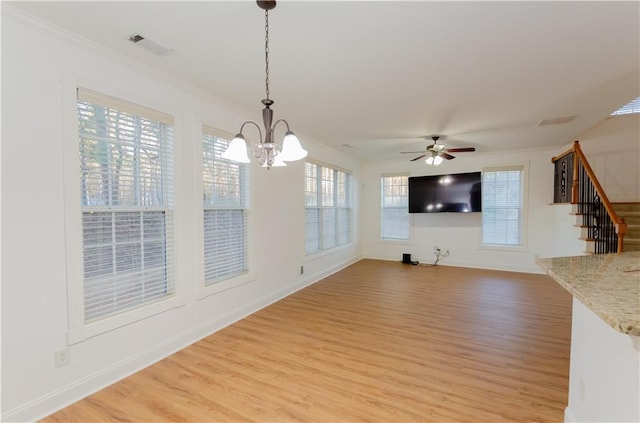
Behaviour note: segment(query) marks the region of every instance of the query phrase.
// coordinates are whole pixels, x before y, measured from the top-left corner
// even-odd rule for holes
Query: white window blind
[[[408,175],[382,175],[381,182],[381,238],[384,240],[409,240],[410,216],[408,212]]]
[[[80,183],[82,212],[85,322],[94,321],[172,296],[175,292],[174,277],[173,193],[172,116],[87,90],[79,89],[77,105],[81,175]]]
[[[247,164],[243,164],[224,159],[219,156],[228,148],[230,136],[205,126],[203,130],[203,165],[204,233],[204,273],[206,286],[248,271],[249,201],[249,168]]]
[[[622,107],[615,111],[611,114],[612,116],[636,113],[640,113],[640,97],[638,97]]]
[[[350,174],[337,170],[335,171],[336,187],[336,206],[337,245],[343,245],[350,242],[351,238],[351,199]]]
[[[306,223],[305,232],[305,250],[307,255],[351,242],[351,175],[343,170],[308,162],[305,165],[305,219]]]
[[[521,167],[490,168],[483,171],[482,188],[482,241],[484,245],[522,246],[522,231],[523,223],[522,219],[523,205],[523,175],[524,169]]]

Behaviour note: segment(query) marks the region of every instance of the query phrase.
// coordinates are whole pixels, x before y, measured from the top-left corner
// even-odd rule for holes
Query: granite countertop
[[[567,257],[549,258],[538,258],[537,262],[554,280],[617,331],[631,335],[640,336],[640,251],[617,254],[603,254]]]

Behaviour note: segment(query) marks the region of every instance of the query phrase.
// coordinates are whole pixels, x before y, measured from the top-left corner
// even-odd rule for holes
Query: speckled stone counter
[[[551,277],[609,325],[619,332],[631,335],[640,336],[640,252],[629,252],[620,254],[606,254],[551,258],[541,258],[536,261]]]

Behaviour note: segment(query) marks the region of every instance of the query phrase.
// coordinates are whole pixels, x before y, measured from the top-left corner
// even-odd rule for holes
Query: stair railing
[[[571,149],[551,159],[555,166],[554,189],[554,202],[565,202],[569,201],[577,207],[577,214],[582,215],[583,225],[588,227],[588,239],[595,242],[594,250],[596,254],[623,252],[623,242],[627,227],[624,219],[618,216],[607,197],[580,146],[579,141],[575,141]],[[571,190],[568,192],[569,180],[569,174],[571,174]]]

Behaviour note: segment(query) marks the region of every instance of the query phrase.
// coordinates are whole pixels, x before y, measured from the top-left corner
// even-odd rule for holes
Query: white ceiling
[[[479,152],[566,144],[608,116],[612,111],[640,95],[640,2],[519,2],[281,1],[270,14],[271,95],[276,118],[285,118],[304,143],[305,136],[320,141],[363,160],[411,158],[398,152],[423,149],[429,143],[420,137],[437,134],[446,136],[448,147],[475,146]],[[207,91],[258,117],[264,95],[264,13],[253,1],[175,2],[145,2],[17,2],[12,4],[40,18]],[[176,51],[166,57],[155,56],[126,40],[132,33],[139,33]],[[577,115],[570,123],[537,127],[538,122],[544,119]],[[221,128],[235,133],[237,128]]]

